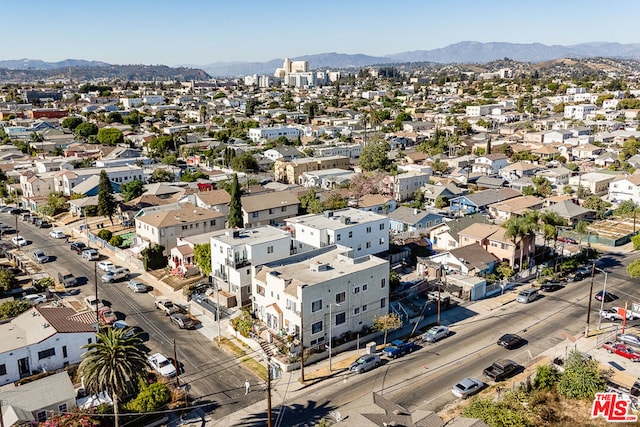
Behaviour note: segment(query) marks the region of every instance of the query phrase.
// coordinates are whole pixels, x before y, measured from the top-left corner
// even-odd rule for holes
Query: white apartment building
[[[477,117],[486,116],[492,113],[492,109],[501,107],[503,105],[497,104],[490,104],[486,105],[467,106],[465,110],[466,115],[470,117]]]
[[[235,296],[238,303],[243,306],[251,303],[251,266],[257,266],[288,257],[295,252],[291,235],[288,231],[269,226],[264,226],[256,228],[241,230],[235,230],[231,229],[223,230],[211,236],[210,241],[211,251],[212,275],[222,290]]]
[[[609,185],[609,201],[614,202],[621,202],[630,200],[637,204],[640,203],[640,175],[628,175],[624,176],[617,176]]]
[[[564,118],[567,119],[583,120],[587,119],[589,115],[594,113],[597,109],[596,105],[590,104],[581,104],[577,105],[568,105],[564,107]]]
[[[39,174],[37,175],[32,172],[26,172],[20,175],[20,185],[24,198],[42,197],[46,197],[54,191],[54,173],[49,173]]]
[[[590,172],[588,173],[582,174],[575,176],[571,176],[569,179],[569,183],[576,192],[580,186],[589,189],[592,195],[601,196],[608,194],[610,183],[617,177],[613,175],[595,172]]]
[[[350,249],[340,246],[332,246],[306,254],[280,260],[262,267],[253,267],[253,313],[275,333],[283,333],[299,337],[303,329],[302,343],[305,348],[320,347],[329,342],[329,333],[333,337],[338,337],[344,333],[358,331],[373,324],[375,318],[388,313],[389,288],[388,284],[389,270],[388,261],[369,255],[355,258],[348,256]]]
[[[327,211],[322,214],[309,214],[287,219],[286,222],[292,233],[298,247],[303,249],[305,245],[320,248],[337,244],[353,249],[355,257],[383,252],[388,250],[389,246],[388,236],[389,224],[389,219],[385,216],[372,212],[351,208],[339,209],[341,210]]]
[[[55,191],[60,191],[66,196],[73,194],[73,190],[77,185],[94,176],[99,176],[103,168],[83,168],[57,172],[54,184]],[[126,165],[105,169],[110,180],[115,183],[120,184],[127,183],[136,180],[140,180],[145,182],[145,178],[143,168],[135,165]]]
[[[383,178],[383,180],[389,189],[391,194],[397,202],[402,202],[411,199],[416,191],[429,183],[429,179],[431,174],[419,172],[409,172]]]
[[[300,135],[300,130],[296,128],[291,127],[279,126],[274,127],[264,128],[255,128],[249,129],[248,137],[255,143],[272,139],[276,139],[283,136],[288,139],[293,140],[297,139]]]
[[[77,314],[73,309],[65,307],[35,307],[15,317],[10,322],[0,324],[0,385],[11,383],[31,375],[35,372],[54,371],[69,365],[78,364],[81,360],[81,355],[86,351],[80,347],[96,340],[95,320],[95,313],[86,312]]]
[[[142,98],[120,98],[119,101],[123,106],[123,107],[127,109],[134,108],[141,106],[144,102]]]
[[[360,144],[346,144],[342,145],[328,146],[313,147],[314,156],[318,157],[341,156],[349,157],[355,159],[360,157],[362,150],[363,146]]]

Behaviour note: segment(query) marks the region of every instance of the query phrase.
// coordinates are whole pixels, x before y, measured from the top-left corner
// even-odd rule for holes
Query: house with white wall
[[[383,180],[383,185],[387,188],[386,192],[394,197],[397,202],[401,202],[412,199],[415,192],[428,183],[431,175],[426,173],[416,172],[407,172],[402,174],[386,176]]]
[[[633,201],[636,205],[640,203],[640,175],[634,175],[627,175],[615,177],[614,179],[609,185],[608,199],[612,202],[617,203],[629,200]]]
[[[498,153],[494,153],[476,158],[472,168],[472,173],[480,173],[486,175],[494,175],[498,173],[502,168],[506,167],[508,162],[508,158],[504,154]]]
[[[371,255],[353,257],[351,249],[340,246],[329,246],[319,250],[288,258],[260,267],[253,267],[252,293],[254,297],[253,312],[273,333],[292,335],[302,339],[304,348],[323,348],[329,342],[331,337],[338,337],[347,332],[359,331],[372,325],[375,318],[389,313],[389,262]]]
[[[588,173],[576,175],[569,178],[569,183],[576,192],[580,186],[588,189],[592,195],[601,196],[608,194],[610,184],[616,177],[616,175],[594,172],[588,172]]]

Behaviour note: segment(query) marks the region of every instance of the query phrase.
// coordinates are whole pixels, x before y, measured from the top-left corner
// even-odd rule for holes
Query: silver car
[[[49,257],[40,249],[36,249],[33,253],[33,256],[34,260],[38,263],[45,263],[49,261]]]
[[[363,373],[368,371],[377,367],[381,364],[381,360],[378,355],[374,355],[368,354],[360,357],[350,365],[349,370],[355,373]]]
[[[479,392],[483,388],[485,384],[480,380],[476,378],[471,377],[465,378],[453,386],[451,391],[454,396],[458,397],[463,399]]]
[[[448,336],[449,334],[449,327],[440,325],[442,326],[435,326],[426,331],[422,336],[422,340],[426,342],[433,343],[438,341]]]
[[[632,334],[620,334],[616,336],[617,340],[617,341],[621,342],[632,347],[639,348],[640,348],[640,336]]]

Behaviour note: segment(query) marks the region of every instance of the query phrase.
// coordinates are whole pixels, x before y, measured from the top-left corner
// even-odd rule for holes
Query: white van
[[[537,289],[531,288],[527,289],[525,289],[520,292],[517,297],[517,301],[520,303],[525,303],[525,304],[533,301],[537,299],[539,295]]]

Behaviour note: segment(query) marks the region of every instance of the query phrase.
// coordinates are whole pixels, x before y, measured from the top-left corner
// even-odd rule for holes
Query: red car
[[[601,346],[610,353],[614,353],[623,357],[629,359],[634,362],[640,362],[640,353],[635,352],[632,348],[622,343],[607,342]]]

